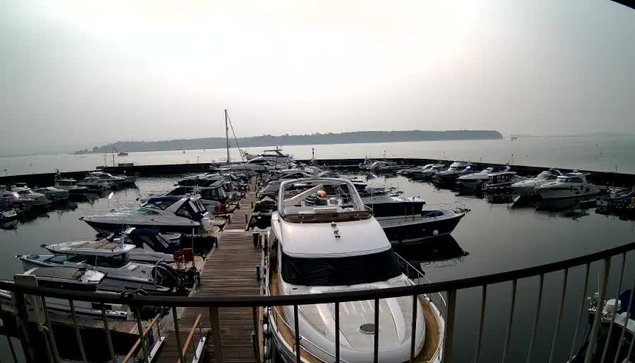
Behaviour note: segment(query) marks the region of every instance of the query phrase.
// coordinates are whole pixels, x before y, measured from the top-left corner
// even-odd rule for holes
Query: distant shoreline
[[[459,130],[437,131],[410,130],[408,131],[365,131],[341,133],[333,133],[305,135],[285,135],[277,136],[267,135],[234,139],[230,139],[230,147],[235,148],[237,144],[241,147],[265,147],[299,145],[315,145],[397,142],[421,141],[468,140],[480,140],[503,139],[502,133],[494,130]],[[185,139],[162,141],[130,141],[118,142],[101,146],[96,146],[91,150],[86,149],[75,152],[75,155],[97,153],[112,152],[114,148],[127,152],[141,152],[210,149],[220,149],[226,147],[226,138],[215,138]]]

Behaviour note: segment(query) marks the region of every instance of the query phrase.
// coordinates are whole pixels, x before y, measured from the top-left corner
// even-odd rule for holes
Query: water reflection
[[[409,262],[415,266],[421,266],[421,268],[430,267],[445,267],[454,266],[463,262],[464,258],[470,254],[463,250],[452,236],[448,235],[433,239],[418,245],[397,246],[393,247],[395,251]]]
[[[595,199],[568,198],[568,199],[548,200],[539,202],[535,212],[538,214],[544,214],[549,216],[565,218],[569,218],[577,221],[577,220],[590,214],[589,210],[595,207],[596,203]]]

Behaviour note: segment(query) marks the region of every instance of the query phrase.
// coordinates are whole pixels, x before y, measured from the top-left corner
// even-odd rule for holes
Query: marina
[[[351,178],[355,189],[369,194],[362,198],[377,215],[377,219],[403,261],[431,281],[441,282],[534,266],[592,253],[630,242],[635,223],[622,216],[597,209],[595,201],[572,198],[556,203],[526,198],[493,199],[472,190],[467,191],[459,185],[440,185],[392,173],[375,175],[359,169],[350,161],[329,161],[320,168],[334,166],[332,174]],[[204,298],[227,298],[259,295],[266,290],[257,277],[264,277],[267,253],[263,253],[272,210],[266,199],[275,200],[277,192],[262,193],[270,183],[277,183],[276,192],[285,181],[315,178],[315,167],[305,166],[305,171],[253,175],[233,208],[204,208],[221,228],[215,233],[219,241],[196,264],[201,282],[189,295]],[[192,306],[178,309],[178,333],[173,322],[174,312],[168,312],[154,324],[161,329],[162,342],[153,354],[155,361],[175,361],[179,356],[179,346],[189,341],[185,354],[187,362],[200,356],[217,362],[214,358],[220,353],[225,361],[256,361],[257,355],[271,354],[262,330],[256,334],[262,343],[257,352],[254,343],[254,315],[262,325],[262,308],[239,307],[218,310]],[[0,230],[0,238],[5,241],[20,239],[22,243],[5,243],[12,256],[27,256],[39,250],[39,239],[31,237],[44,232],[48,245],[73,240],[89,240],[96,232],[80,218],[90,214],[108,213],[113,210],[132,208],[168,192],[184,180],[199,180],[201,175],[184,179],[184,173],[158,177],[139,176],[133,188],[115,188],[84,201],[73,201],[73,206],[56,209],[59,204],[21,217],[18,222]],[[464,317],[455,321],[453,361],[474,358],[470,349],[473,331],[467,327],[476,323],[473,316],[479,311],[480,292],[468,290],[461,292],[461,304],[457,306],[457,315]],[[408,231],[389,232],[391,225],[408,227],[429,218],[440,223],[442,213],[455,213],[460,221],[445,233],[441,227],[423,228],[424,234],[411,236]],[[517,290],[517,312],[532,311],[536,299],[532,295],[536,281],[530,279],[528,288]],[[498,359],[501,344],[491,337],[478,343],[481,359]],[[123,334],[131,348],[134,343],[135,325],[134,321],[110,324],[113,334]],[[531,314],[516,316],[513,344],[530,338],[523,324],[530,325]],[[20,260],[13,258],[6,261],[0,271],[6,280],[23,271]],[[487,299],[494,306],[508,301],[508,289],[493,285]],[[491,332],[504,330],[506,321],[488,317],[481,334],[500,336]],[[560,289],[554,280],[546,280],[542,299],[557,298]],[[215,318],[221,322],[222,351],[216,351],[214,344]],[[563,312],[563,325],[571,333],[575,320],[573,310]],[[532,349],[535,357],[550,353],[550,344],[536,344]],[[527,347],[507,352],[510,358],[525,356]],[[555,314],[554,307],[542,305],[541,316]],[[53,314],[56,326],[69,321],[63,315]],[[540,328],[548,331],[554,327],[542,318]],[[555,354],[566,355],[568,348],[555,346]],[[610,229],[614,239],[607,241],[601,237]],[[89,329],[100,329],[88,320],[82,323]],[[580,271],[572,268],[570,278],[579,277]],[[308,198],[319,206],[321,196]],[[627,263],[625,273],[633,273],[632,264]],[[491,254],[505,255],[504,259],[491,259]],[[285,310],[286,319],[293,315],[293,310]],[[614,199],[628,194],[613,192]],[[174,203],[179,197],[159,201]],[[274,308],[269,314],[282,313]],[[291,324],[278,322],[277,327]],[[415,160],[421,166],[426,160]],[[447,320],[447,309],[441,309]],[[577,288],[570,295],[581,293]],[[527,259],[529,248],[531,259]]]

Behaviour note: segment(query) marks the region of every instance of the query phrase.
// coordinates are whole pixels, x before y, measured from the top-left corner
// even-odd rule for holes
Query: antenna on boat
[[[225,118],[226,138],[226,145],[227,161],[227,165],[229,165],[230,159],[229,140],[229,136],[228,117],[228,111],[226,108],[224,111]]]

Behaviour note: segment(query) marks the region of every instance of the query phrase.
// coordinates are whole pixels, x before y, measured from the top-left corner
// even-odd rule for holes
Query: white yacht
[[[416,170],[411,173],[412,179],[419,180],[428,180],[432,178],[436,175],[441,172],[445,169],[445,165],[438,163],[440,164],[430,164],[426,165],[427,169],[423,170]]]
[[[102,215],[88,216],[80,218],[101,234],[106,236],[114,232],[124,231],[127,227],[146,228],[156,229],[161,232],[186,233],[208,231],[212,230],[212,223],[208,217],[207,210],[198,197],[186,197],[182,198],[165,196],[165,197],[150,198],[137,209],[119,212],[109,213]]]
[[[454,183],[460,176],[471,173],[471,164],[466,162],[459,161],[455,161],[446,170],[439,172],[434,175],[433,181],[437,183],[442,184]]]
[[[511,187],[515,194],[523,196],[536,194],[536,190],[535,188],[544,184],[555,181],[558,176],[564,175],[559,171],[555,169],[550,169],[542,172],[533,179],[526,179],[515,183],[511,185]]]
[[[183,273],[175,270],[169,265],[161,262],[153,264],[136,262],[131,260],[130,252],[136,249],[135,245],[119,243],[106,239],[98,241],[87,241],[67,242],[43,246],[53,254],[33,254],[16,256],[22,263],[25,270],[35,267],[52,267],[89,268],[105,273],[107,280],[115,280],[103,284],[102,288],[107,285],[117,285],[117,288],[124,287],[128,290],[141,289],[151,294],[168,295],[182,295],[187,294],[187,288],[191,287],[189,280]]]
[[[379,160],[381,161],[376,161],[371,165],[369,169],[372,171],[379,172],[392,172],[397,170],[401,168],[403,166],[400,166],[397,162],[384,160]]]
[[[126,183],[126,178],[118,176],[113,176],[112,174],[100,171],[95,171],[97,172],[92,172],[90,173],[90,177],[94,177],[104,181],[107,181],[111,183],[115,187],[119,187]]]
[[[524,180],[522,177],[518,176],[516,172],[508,171],[504,171],[500,172],[496,172],[488,174],[488,181],[485,183],[484,188],[488,193],[492,193],[509,192],[513,184],[520,181]]]
[[[598,187],[593,184],[588,182],[586,176],[589,174],[577,172],[573,172],[557,177],[555,181],[546,183],[536,187],[535,189],[537,194],[544,200],[566,198],[576,198],[597,195],[600,191]]]
[[[33,207],[40,207],[49,205],[52,202],[43,194],[35,192],[24,183],[17,183],[11,187],[11,191],[18,194],[19,198],[23,200],[28,200],[27,204]]]
[[[352,183],[344,179],[309,179],[283,182],[278,197],[278,209],[272,216],[268,258],[266,262],[266,294],[274,295],[317,294],[331,292],[369,290],[414,285],[413,281],[402,273],[399,261],[380,225],[365,207]],[[340,338],[340,356],[342,362],[356,363],[372,361],[374,352],[375,312],[373,300],[340,303],[340,330],[335,331],[334,304],[303,305],[299,307],[298,322],[302,355],[297,359],[293,340],[295,323],[293,306],[275,307],[268,310],[269,327],[272,334],[272,352],[286,362],[326,362],[334,360],[336,333]],[[410,359],[413,301],[412,296],[379,300],[379,340],[378,356],[380,362],[404,362]],[[427,296],[420,296],[416,307],[415,356],[425,362],[440,362],[442,358],[442,345],[445,323],[438,308]]]
[[[274,149],[264,150],[263,154],[252,154],[245,152],[243,152],[244,157],[249,161],[255,159],[259,157],[264,158],[271,160],[283,160],[287,161],[293,158],[288,154],[284,154],[281,147],[277,147]]]
[[[489,174],[497,172],[505,172],[510,170],[509,165],[503,168],[499,167],[488,167],[479,172],[463,175],[458,177],[457,181],[464,190],[473,190],[485,184],[489,179]]]
[[[112,181],[102,179],[98,177],[94,176],[89,176],[78,182],[76,186],[85,187],[92,192],[100,192],[116,187]]]

